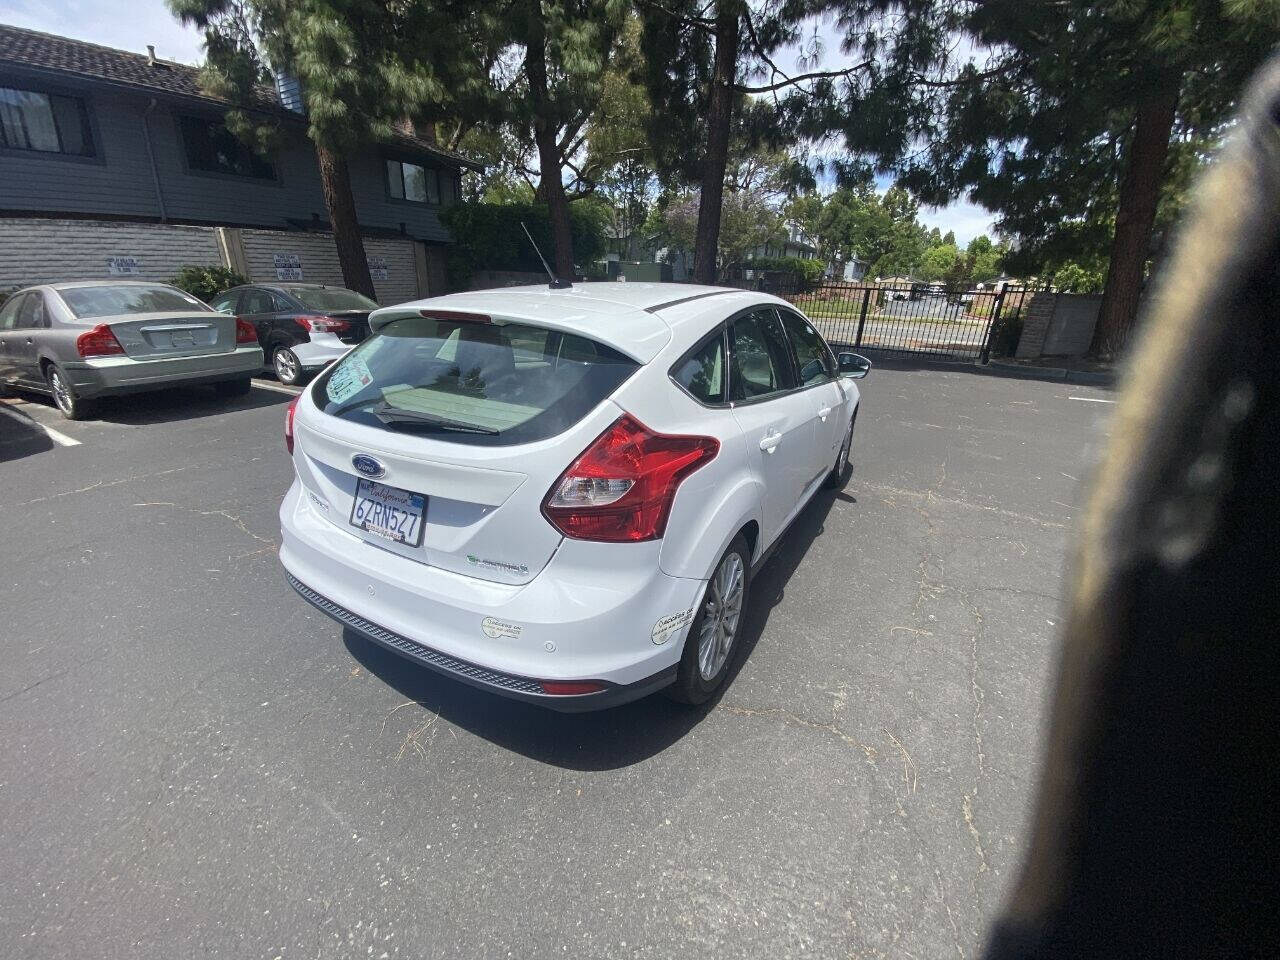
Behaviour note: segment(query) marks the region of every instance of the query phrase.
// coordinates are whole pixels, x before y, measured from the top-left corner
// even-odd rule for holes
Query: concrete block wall
[[[223,262],[213,227],[123,223],[104,221],[21,218],[2,218],[0,222],[0,288],[70,280],[112,279],[107,262],[110,257],[135,257],[140,271],[137,275],[116,278],[167,282],[182,265],[216,265]]]
[[[1033,359],[1040,356],[1048,329],[1053,317],[1056,295],[1048,292],[1035,292],[1023,316],[1023,326],[1015,355],[1016,359]]]

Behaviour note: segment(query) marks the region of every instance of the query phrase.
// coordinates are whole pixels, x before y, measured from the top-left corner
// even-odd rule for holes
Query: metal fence
[[[828,280],[804,285],[788,274],[766,274],[745,285],[788,299],[808,315],[830,342],[896,355],[912,356],[925,355],[947,359],[987,361],[1000,346],[999,331],[1019,320],[1031,297],[1025,287],[1005,286],[997,290],[985,289],[945,290],[923,284],[899,285]]]

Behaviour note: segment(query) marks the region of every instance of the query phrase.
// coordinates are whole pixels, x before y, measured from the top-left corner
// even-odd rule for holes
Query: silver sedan
[[[35,286],[16,291],[0,309],[0,386],[50,393],[64,417],[75,420],[89,416],[96,398],[180,385],[211,384],[224,396],[247,394],[252,376],[262,370],[263,356],[254,327],[245,320],[216,311],[188,293],[165,284],[130,281],[82,281]]]

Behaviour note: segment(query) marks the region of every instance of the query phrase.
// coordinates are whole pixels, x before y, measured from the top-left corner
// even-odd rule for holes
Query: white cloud
[[[36,0],[0,0],[0,22],[144,54],[148,44],[154,45],[158,56],[165,59],[195,64],[203,60],[203,34],[199,30],[181,25],[169,11],[163,0],[131,0],[124,4],[102,0],[58,0],[51,2]]]
[[[954,232],[958,244],[962,247],[975,237],[985,233],[994,239],[993,214],[981,206],[965,201],[961,201],[942,207],[923,207],[919,214],[919,220],[927,227],[937,227],[944,234],[950,230]]]

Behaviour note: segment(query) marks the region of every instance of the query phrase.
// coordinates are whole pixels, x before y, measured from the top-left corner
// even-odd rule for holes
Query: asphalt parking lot
[[[264,383],[231,405],[202,390],[158,394],[107,404],[99,422],[68,423],[35,397],[0,407],[0,616],[0,832],[0,941],[8,958],[266,957],[973,957],[1016,869],[1035,777],[1068,553],[1086,480],[1102,449],[1114,395],[1096,388],[990,377],[962,371],[877,368],[865,383],[851,479],[843,493],[818,495],[753,586],[750,627],[732,684],[711,708],[689,710],[657,697],[598,715],[560,715],[478,694],[349,637],[286,587],[276,557],[278,505],[291,477],[281,434],[288,389]]]

